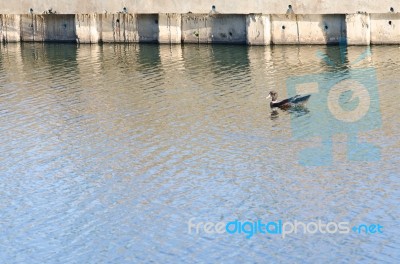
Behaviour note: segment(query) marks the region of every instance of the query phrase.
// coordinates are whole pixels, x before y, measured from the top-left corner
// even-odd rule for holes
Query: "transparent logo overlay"
[[[332,164],[332,137],[336,134],[347,134],[348,139],[347,150],[347,159],[351,161],[376,161],[380,159],[380,149],[376,146],[366,142],[359,142],[358,138],[359,132],[367,132],[381,127],[381,117],[379,107],[379,98],[376,71],[373,67],[355,68],[350,66],[370,55],[369,48],[352,63],[345,63],[347,45],[343,42],[340,46],[341,62],[337,65],[331,61],[329,57],[321,53],[317,54],[328,64],[336,71],[299,76],[289,76],[286,81],[287,92],[289,96],[312,94],[306,106],[310,114],[303,116],[291,115],[291,126],[294,139],[304,139],[312,137],[321,137],[322,146],[304,149],[299,154],[299,164],[306,166],[323,166]],[[304,118],[308,118],[307,122],[304,122]]]
[[[225,222],[206,222],[196,221],[196,218],[191,218],[188,222],[188,234],[195,234],[235,234],[242,235],[249,239],[255,235],[274,235],[279,236],[283,239],[289,235],[302,234],[339,234],[344,235],[353,233],[360,234],[368,234],[370,235],[383,233],[383,226],[375,223],[369,224],[362,223],[362,224],[353,225],[349,222],[324,222],[320,220],[305,222],[294,220],[296,221],[282,221],[284,220],[270,221],[266,222],[262,220],[252,221],[242,221],[236,220]]]

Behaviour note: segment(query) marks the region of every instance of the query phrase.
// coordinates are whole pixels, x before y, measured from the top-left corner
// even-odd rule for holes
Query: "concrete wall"
[[[231,43],[242,44],[246,43],[246,17],[243,15],[211,15],[206,14],[200,15],[195,15],[190,14],[186,15],[182,15],[182,43]]]
[[[370,22],[371,24],[371,44],[400,44],[400,14],[371,14]]]
[[[21,24],[20,15],[0,15],[0,28],[1,40],[4,42],[16,42],[20,41],[21,36],[20,33]]]
[[[215,1],[184,1],[180,0],[162,1],[94,0],[78,1],[31,0],[33,1],[0,1],[0,37],[3,42],[32,41],[68,41],[80,43],[97,43],[101,42],[118,43],[154,42],[171,44],[186,43],[223,43],[257,45],[282,44],[335,44],[344,40],[350,45],[389,44],[400,44],[400,1],[386,0],[379,1],[365,0],[344,1],[310,0],[291,0],[284,2],[276,0],[240,1],[213,0]]]
[[[246,16],[246,29],[247,33],[246,36],[247,44],[250,45],[269,45],[271,42],[271,20],[270,15],[255,14],[251,14]]]
[[[370,16],[367,14],[350,14],[346,16],[346,28],[347,34],[346,38],[349,45],[369,45],[370,43],[371,27],[370,20]]]
[[[391,13],[390,9],[393,8],[393,12],[400,12],[400,1],[396,0],[337,0],[333,1],[321,0],[290,0],[286,1],[274,0],[241,1],[235,0],[199,0],[193,1],[181,0],[116,0],[23,0],[21,1],[0,1],[0,14],[29,14],[30,8],[32,8],[35,14],[42,14],[50,9],[59,14],[85,14],[96,13],[98,14],[122,12],[124,7],[128,13],[144,14],[165,13],[177,13],[182,14],[190,12],[201,14],[209,13],[214,5],[217,12],[224,14],[249,14],[253,13],[274,14],[287,14],[289,4],[296,14],[341,14],[372,13]]]
[[[99,16],[97,24],[98,28],[97,29],[100,33],[100,37],[99,41],[105,42],[124,43],[137,42],[139,41],[138,28],[138,16],[133,14],[123,14],[119,13],[117,14],[104,14]]]
[[[98,23],[102,20],[99,19],[99,15],[95,14],[84,14],[80,15],[76,15],[75,17],[76,33],[76,39],[77,43],[98,43],[101,39],[101,29],[100,31],[101,25]]]

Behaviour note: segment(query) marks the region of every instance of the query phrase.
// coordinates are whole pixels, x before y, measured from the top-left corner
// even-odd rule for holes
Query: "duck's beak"
[[[266,96],[266,99],[272,98],[271,97],[270,93],[267,98]]]

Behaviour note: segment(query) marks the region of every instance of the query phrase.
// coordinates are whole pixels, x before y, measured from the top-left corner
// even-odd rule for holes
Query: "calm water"
[[[259,263],[269,262],[292,263],[398,263],[400,256],[399,229],[400,85],[400,48],[396,46],[375,46],[371,48],[371,55],[356,63],[366,47],[350,47],[341,54],[339,47],[311,46],[248,47],[242,46],[199,46],[115,45],[8,44],[0,49],[0,263],[133,263],[160,262],[165,263],[194,262]],[[368,67],[376,68],[376,79],[365,75],[366,85],[377,81],[378,100],[381,107],[374,109],[381,121],[368,130],[357,133],[358,140],[374,144],[381,152],[376,161],[352,161],[347,158],[348,135],[334,130],[330,164],[323,166],[304,166],[300,164],[302,150],[321,145],[318,127],[329,127],[331,120],[314,121],[319,112],[315,108],[303,112],[271,111],[265,98],[270,90],[277,90],[281,99],[288,96],[286,81],[289,77],[327,73],[338,74]],[[275,234],[256,234],[248,240],[244,234],[212,234],[188,232],[188,220],[194,217],[193,222],[246,221],[298,221],[349,222],[353,224],[379,224],[384,227],[382,234],[359,234],[352,231],[348,234],[291,234],[284,238]],[[308,103],[327,103],[314,94]],[[321,59],[322,54],[327,54],[335,66]]]

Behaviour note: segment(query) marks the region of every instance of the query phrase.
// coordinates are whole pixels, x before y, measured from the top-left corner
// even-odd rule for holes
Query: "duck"
[[[306,103],[311,96],[312,95],[302,95],[304,96],[298,95],[279,101],[277,100],[278,96],[278,93],[274,91],[270,91],[268,96],[265,98],[267,99],[271,98],[270,106],[271,108],[275,108],[277,107],[283,109],[288,109],[292,107],[294,107],[298,105],[302,105]]]

